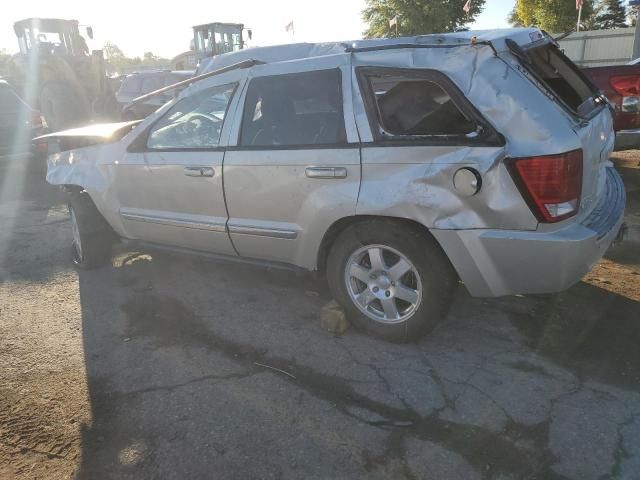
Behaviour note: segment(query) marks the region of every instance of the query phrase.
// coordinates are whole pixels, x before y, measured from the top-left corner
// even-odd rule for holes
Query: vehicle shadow
[[[300,478],[417,478],[423,466],[414,462],[448,462],[443,474],[448,478],[473,478],[474,469],[488,478],[559,478],[550,468],[555,460],[548,450],[554,402],[588,380],[638,391],[640,376],[638,303],[583,283],[557,296],[486,300],[469,298],[462,286],[447,320],[429,337],[413,345],[391,345],[351,331],[339,338],[322,330],[317,316],[330,295],[322,282],[288,272],[173,255],[130,253],[121,246],[113,267],[79,273],[84,350],[92,423],[82,427],[82,455],[76,478]]]
[[[589,284],[582,282],[565,292],[537,299],[531,306],[530,310],[513,315],[512,320],[526,338],[526,344],[532,351],[543,355],[571,371],[581,379],[595,379],[605,383],[640,391],[640,302],[635,301]]]

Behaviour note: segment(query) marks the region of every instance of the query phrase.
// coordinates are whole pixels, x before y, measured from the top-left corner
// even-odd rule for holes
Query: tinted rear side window
[[[156,76],[150,76],[143,79],[142,86],[142,91],[141,93],[145,94],[154,91],[163,87],[164,86],[163,82],[164,80],[162,76],[158,75]]]
[[[594,88],[573,63],[554,45],[549,44],[525,50],[530,61],[523,64],[545,87],[559,99],[573,112],[583,116],[588,115],[598,105],[595,101],[596,93]]]
[[[130,93],[135,94],[140,93],[141,85],[142,81],[141,77],[137,76],[131,76],[125,78],[122,84],[120,89],[122,93]]]
[[[346,143],[346,138],[342,102],[340,69],[254,78],[249,85],[244,108],[240,145],[246,146],[328,145]]]

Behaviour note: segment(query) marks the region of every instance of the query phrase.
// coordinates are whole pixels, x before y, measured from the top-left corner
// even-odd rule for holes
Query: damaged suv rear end
[[[559,291],[577,282],[600,258],[619,232],[623,218],[625,195],[623,184],[609,159],[615,142],[610,106],[593,85],[559,49],[551,38],[536,30],[517,30],[514,34],[491,44],[504,65],[490,75],[482,75],[482,66],[477,66],[476,85],[470,87],[469,96],[505,138],[504,167],[528,208],[528,212],[494,219],[492,229],[474,228],[438,230],[433,233],[447,251],[458,272],[465,282],[474,295],[500,295],[516,293],[545,293]],[[493,79],[490,85],[478,80],[484,77]],[[522,227],[516,230],[511,227],[516,219]],[[502,189],[505,185],[495,184],[487,187]]]

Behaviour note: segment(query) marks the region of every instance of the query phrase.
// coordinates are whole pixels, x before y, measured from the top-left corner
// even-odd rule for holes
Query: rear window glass
[[[546,88],[565,104],[573,112],[586,117],[596,106],[594,89],[573,63],[556,47],[550,44],[525,50],[531,62],[525,66],[543,83]]]
[[[430,80],[402,75],[369,74],[367,78],[376,105],[378,121],[382,134],[396,136],[464,135],[475,131],[476,125],[458,108],[449,95],[442,87]]]

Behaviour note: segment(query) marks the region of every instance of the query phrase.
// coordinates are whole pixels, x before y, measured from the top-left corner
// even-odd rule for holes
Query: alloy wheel
[[[344,276],[349,296],[357,308],[370,318],[376,321],[388,324],[399,323],[405,321],[412,316],[421,304],[423,287],[417,269],[409,259],[400,252],[390,247],[383,245],[367,245],[355,251],[346,262]]]

